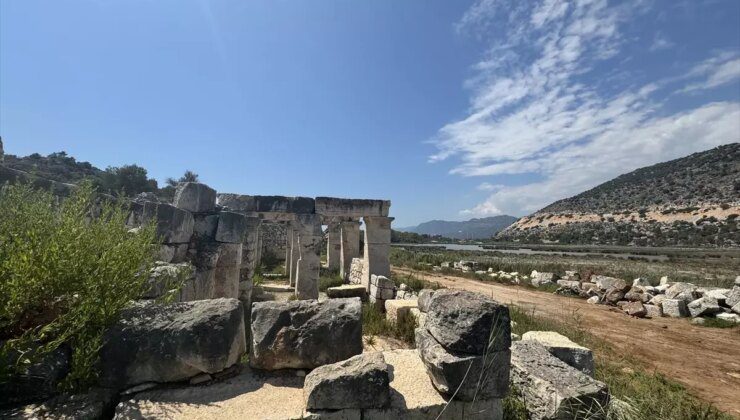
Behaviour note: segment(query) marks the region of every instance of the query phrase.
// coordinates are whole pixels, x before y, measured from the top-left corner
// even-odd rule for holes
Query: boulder
[[[623,309],[628,315],[641,318],[647,316],[647,311],[642,302],[638,301],[634,301],[628,303]]]
[[[0,381],[0,406],[22,404],[42,400],[48,398],[57,392],[57,386],[70,372],[72,352],[69,346],[62,345],[41,357],[34,357],[38,360],[24,368],[19,372],[14,373]],[[17,352],[8,351],[8,354],[0,354],[0,362],[5,366],[15,365],[21,356],[32,357],[30,354],[23,355]],[[0,340],[0,349],[5,343]]]
[[[628,292],[624,296],[624,298],[629,301],[646,303],[650,301],[653,296],[647,293],[642,292],[640,291],[636,291],[634,288]]]
[[[249,364],[255,368],[270,370],[290,368],[301,369],[310,369],[347,359],[362,352],[361,300],[356,297],[346,299],[331,299],[321,302],[314,300],[307,300],[283,302],[272,301],[253,303],[251,315],[251,343]]]
[[[656,286],[654,287],[654,291],[657,293],[665,293],[670,287],[670,285],[668,284],[662,284],[658,286]]]
[[[615,306],[619,301],[623,300],[625,296],[625,292],[618,288],[609,288],[604,295],[604,301]]]
[[[141,301],[122,311],[121,319],[106,331],[100,355],[101,375],[101,385],[116,389],[122,389],[146,382],[172,382],[184,380],[201,373],[213,373],[221,371],[238,362],[246,347],[242,305],[235,299],[212,299],[163,305]]]
[[[603,418],[609,402],[609,395],[607,386],[551,355],[543,345],[531,340],[523,340],[512,343],[511,362],[511,384],[519,390],[523,397],[525,407],[531,419],[538,420],[542,419]]]
[[[659,318],[663,316],[663,312],[661,307],[660,305],[646,304],[644,305],[643,305],[646,311],[646,316],[650,318]]]
[[[548,272],[542,272],[532,271],[531,276],[530,274],[531,280],[531,284],[536,287],[539,287],[546,284],[554,283],[558,278],[556,274]]]
[[[428,312],[429,307],[429,303],[435,291],[431,289],[423,289],[419,291],[418,300],[418,307],[421,312]]]
[[[684,317],[688,317],[689,313],[686,302],[685,300],[677,299],[665,299],[662,303],[662,309],[665,316],[677,318]]]
[[[562,287],[569,289],[576,290],[580,291],[580,285],[581,285],[580,281],[574,280],[557,280],[557,284]]]
[[[410,316],[410,310],[413,308],[417,308],[417,300],[412,300],[392,299],[390,300],[386,300],[385,303],[386,319],[392,322],[396,322],[400,319],[406,316]]]
[[[707,297],[703,297],[695,300],[691,302],[687,305],[689,312],[692,317],[706,316],[715,314],[721,312],[722,310],[717,300],[712,298]]]
[[[337,298],[347,298],[358,297],[363,301],[367,301],[368,296],[366,287],[360,284],[348,284],[340,286],[326,288],[327,297],[334,299]]]
[[[697,287],[690,283],[677,282],[667,289],[665,294],[668,299],[674,299],[683,300],[687,302],[687,303],[692,301],[699,297],[696,292]]]
[[[740,314],[740,303],[739,303],[732,306],[731,311],[737,314]]]
[[[627,291],[629,287],[625,280],[617,278],[599,275],[592,275],[591,282],[596,284],[599,289],[605,291],[612,289],[618,290],[623,292]]]
[[[598,287],[595,283],[587,282],[581,282],[581,289],[585,291],[598,291],[599,288]]]
[[[510,320],[508,307],[497,302],[481,294],[462,290],[443,289],[436,291],[430,300],[426,326],[429,332],[445,349],[477,355],[481,355],[485,352],[508,350],[510,343]]]
[[[652,305],[661,306],[662,302],[668,298],[663,294],[658,294],[660,295],[653,296],[648,303]]]
[[[482,355],[474,355],[446,350],[425,328],[417,328],[415,338],[417,348],[431,380],[435,388],[444,395],[463,401],[484,400],[504,397],[508,390],[509,378],[510,350],[505,350],[492,352]]]
[[[215,234],[215,240],[219,242],[232,243],[242,243],[247,230],[247,218],[243,215],[238,213],[222,211],[218,215],[218,219],[217,228]]]
[[[740,286],[734,286],[731,291],[730,291],[726,294],[726,298],[725,302],[726,306],[731,307],[733,307],[739,303],[740,303]]]
[[[598,304],[600,300],[599,296],[593,296],[587,299],[587,303],[594,304]]]
[[[671,282],[669,282],[669,278],[667,276],[663,276],[660,278],[659,285],[667,285]]]
[[[204,184],[195,182],[187,182],[178,184],[173,201],[174,206],[181,209],[194,213],[200,213],[211,212],[215,210],[216,202],[216,191]]]
[[[359,354],[343,361],[318,367],[306,376],[304,384],[304,394],[306,398],[306,408],[310,410],[329,410],[352,409],[381,408],[387,407],[390,401],[389,370],[382,353],[378,352]]]
[[[567,337],[552,331],[528,331],[522,335],[522,340],[532,340],[542,345],[554,356],[560,360],[586,374],[593,377],[594,373],[594,365],[593,352],[589,349],[582,346],[572,341]]]
[[[644,278],[637,278],[633,280],[632,287],[649,287],[651,286],[650,281]]]
[[[146,202],[143,206],[142,224],[152,223],[156,225],[156,233],[161,243],[170,244],[188,243],[192,237],[194,222],[193,215],[189,212],[178,208],[170,204],[162,203]]]

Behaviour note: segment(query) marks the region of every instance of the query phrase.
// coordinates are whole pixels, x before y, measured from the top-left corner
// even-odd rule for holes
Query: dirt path
[[[414,276],[433,282],[438,282],[445,287],[463,289],[484,293],[502,302],[515,304],[524,308],[535,308],[535,314],[565,320],[572,320],[575,309],[582,318],[582,324],[593,334],[610,343],[613,347],[628,352],[659,372],[685,385],[693,394],[740,418],[740,330],[736,328],[732,330],[693,326],[685,319],[662,318],[658,319],[638,319],[621,314],[616,308],[589,304],[584,300],[565,297],[550,293],[494,283],[486,283],[459,277],[414,272]],[[394,271],[407,275],[410,270],[393,267]]]

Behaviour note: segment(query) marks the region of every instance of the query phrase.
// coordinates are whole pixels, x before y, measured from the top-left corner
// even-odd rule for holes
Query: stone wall
[[[261,223],[259,235],[260,235],[262,246],[262,252],[261,256],[263,260],[274,261],[285,261],[287,243],[286,236],[287,230],[285,225],[281,223]]]

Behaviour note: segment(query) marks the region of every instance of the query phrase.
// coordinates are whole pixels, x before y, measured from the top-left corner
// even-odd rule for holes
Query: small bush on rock
[[[60,203],[51,193],[23,185],[9,185],[0,190],[0,297],[0,341],[4,341],[0,350],[0,360],[18,360],[13,366],[3,363],[0,367],[0,381],[23,369],[65,342],[73,348],[71,370],[65,381],[67,388],[84,387],[96,378],[95,366],[105,329],[118,318],[120,310],[144,291],[149,270],[152,266],[155,253],[155,235],[153,227],[142,227],[135,233],[129,232],[125,225],[127,210],[124,205],[98,196],[89,184],[80,187],[71,196]]]

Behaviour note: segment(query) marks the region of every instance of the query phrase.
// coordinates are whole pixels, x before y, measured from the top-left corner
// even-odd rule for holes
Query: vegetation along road
[[[582,300],[516,286],[483,282],[454,276],[414,271],[413,276],[426,281],[439,283],[442,287],[470,290],[488,295],[503,303],[513,304],[523,309],[532,310],[537,315],[569,322],[576,320],[590,333],[604,340],[620,352],[636,358],[658,372],[685,385],[690,392],[700,398],[735,416],[740,418],[740,329],[719,329],[691,325],[687,319],[660,318],[656,319],[640,319],[627,316],[616,308],[603,305],[594,305]],[[393,271],[402,275],[412,274],[411,270],[394,266]]]

